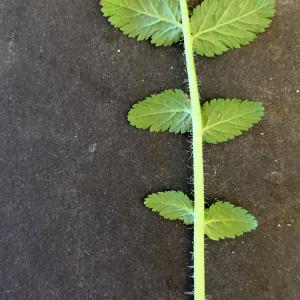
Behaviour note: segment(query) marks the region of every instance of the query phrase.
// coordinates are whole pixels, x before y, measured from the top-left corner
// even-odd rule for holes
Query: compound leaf
[[[152,132],[161,132],[169,130],[170,132],[177,133],[184,133],[190,130],[192,122],[190,101],[187,95],[181,90],[167,90],[159,94],[153,95],[138,103],[133,106],[128,115],[128,119],[131,125],[143,129],[148,129]]]
[[[214,143],[223,142],[242,134],[242,132],[247,130],[260,121],[264,113],[264,109],[261,103],[259,102],[235,99],[214,99],[209,102],[205,102],[202,108],[203,122],[203,140],[208,143]]]
[[[268,27],[275,12],[275,0],[205,0],[194,9],[191,18],[191,25],[194,44],[194,49],[198,54],[210,57],[221,54],[233,48],[239,48],[243,45],[247,45],[256,38],[256,34],[263,32]]]
[[[109,17],[109,22],[116,27],[121,29],[125,34],[140,41],[151,38],[151,42],[157,46],[169,46],[179,41],[182,35],[180,8],[179,1],[175,0],[101,0],[102,10],[104,16]]]
[[[256,229],[257,225],[256,219],[244,209],[233,205],[227,202],[221,201],[211,205],[205,212],[205,232],[208,237],[213,240],[217,240],[227,238],[234,238],[252,230]]]
[[[193,215],[194,217],[193,208],[193,202],[185,194],[181,192],[171,191],[161,192],[149,195],[145,200],[145,206],[149,208],[158,213],[165,218],[171,220],[179,220],[183,221],[183,223],[188,225],[193,223]]]

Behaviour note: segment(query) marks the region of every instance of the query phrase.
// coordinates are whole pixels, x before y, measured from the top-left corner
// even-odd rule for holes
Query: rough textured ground
[[[168,222],[143,207],[143,198],[147,193],[172,188],[191,192],[191,186],[185,182],[191,175],[188,137],[168,134],[157,135],[137,130],[127,125],[126,114],[132,104],[150,94],[166,88],[186,88],[186,77],[181,45],[168,49],[156,48],[146,43],[138,43],[110,27],[99,11],[96,0],[51,1],[31,0],[0,0],[0,206],[0,299],[18,300],[73,299],[123,299],[172,300],[187,299],[183,292],[191,290],[191,282],[187,279],[191,245],[191,231],[179,223]],[[266,107],[265,120],[252,131],[227,144],[206,146],[205,155],[206,176],[206,191],[209,200],[219,197],[244,206],[257,216],[260,225],[257,231],[233,241],[213,242],[207,240],[207,292],[212,300],[300,300],[300,256],[299,194],[300,110],[300,51],[300,4],[298,0],[279,0],[278,12],[270,29],[249,46],[214,59],[197,59],[197,66],[203,98],[228,97],[260,99]]]

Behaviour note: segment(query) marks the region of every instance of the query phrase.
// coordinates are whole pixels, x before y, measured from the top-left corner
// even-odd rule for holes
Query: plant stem
[[[202,118],[196,70],[195,67],[193,47],[193,41],[191,33],[190,22],[187,0],[180,0],[183,33],[184,39],[184,44],[190,94],[192,112],[193,142],[192,140],[193,150],[193,160],[194,182],[194,242],[193,246],[194,264],[194,300],[205,300],[205,271],[204,248],[204,183],[203,160],[202,122]]]

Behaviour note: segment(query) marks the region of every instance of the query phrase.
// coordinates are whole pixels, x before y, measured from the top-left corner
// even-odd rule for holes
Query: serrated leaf
[[[138,103],[133,106],[128,115],[128,119],[131,125],[143,129],[148,129],[152,132],[163,132],[168,130],[174,133],[184,133],[190,130],[192,122],[190,101],[187,95],[181,90],[167,90],[159,94],[153,95]]]
[[[185,225],[193,224],[193,202],[185,194],[181,192],[171,191],[161,192],[149,195],[145,200],[145,206],[149,208],[158,213],[165,218],[171,220],[181,220]]]
[[[198,54],[210,57],[221,54],[233,48],[239,48],[243,45],[247,45],[256,38],[256,34],[263,32],[268,27],[275,12],[275,0],[206,0],[195,8],[191,17],[191,27],[194,43],[194,49]]]
[[[205,102],[202,108],[203,124],[203,140],[208,143],[214,143],[223,142],[242,134],[242,132],[247,130],[260,121],[264,113],[264,109],[261,103],[259,102],[235,99],[214,99],[209,102]]]
[[[102,10],[103,14],[109,18],[110,23],[121,30],[130,37],[135,38],[140,41],[151,38],[151,42],[157,46],[169,46],[179,41],[182,35],[180,8],[179,1],[175,0],[101,0]]]
[[[208,209],[205,210],[205,232],[208,237],[213,240],[217,240],[227,238],[234,238],[252,230],[256,229],[257,225],[256,219],[244,209],[233,205],[227,202],[221,201],[211,205]]]

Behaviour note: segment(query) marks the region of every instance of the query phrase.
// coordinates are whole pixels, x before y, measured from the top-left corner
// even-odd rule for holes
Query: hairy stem
[[[193,41],[191,33],[187,0],[180,0],[183,33],[184,39],[185,54],[189,85],[192,111],[193,137],[193,160],[194,182],[194,243],[193,247],[194,257],[194,300],[205,300],[205,272],[204,249],[204,183],[203,160],[202,122],[201,108],[200,103],[200,97],[198,87],[197,76],[195,66],[193,48]]]

